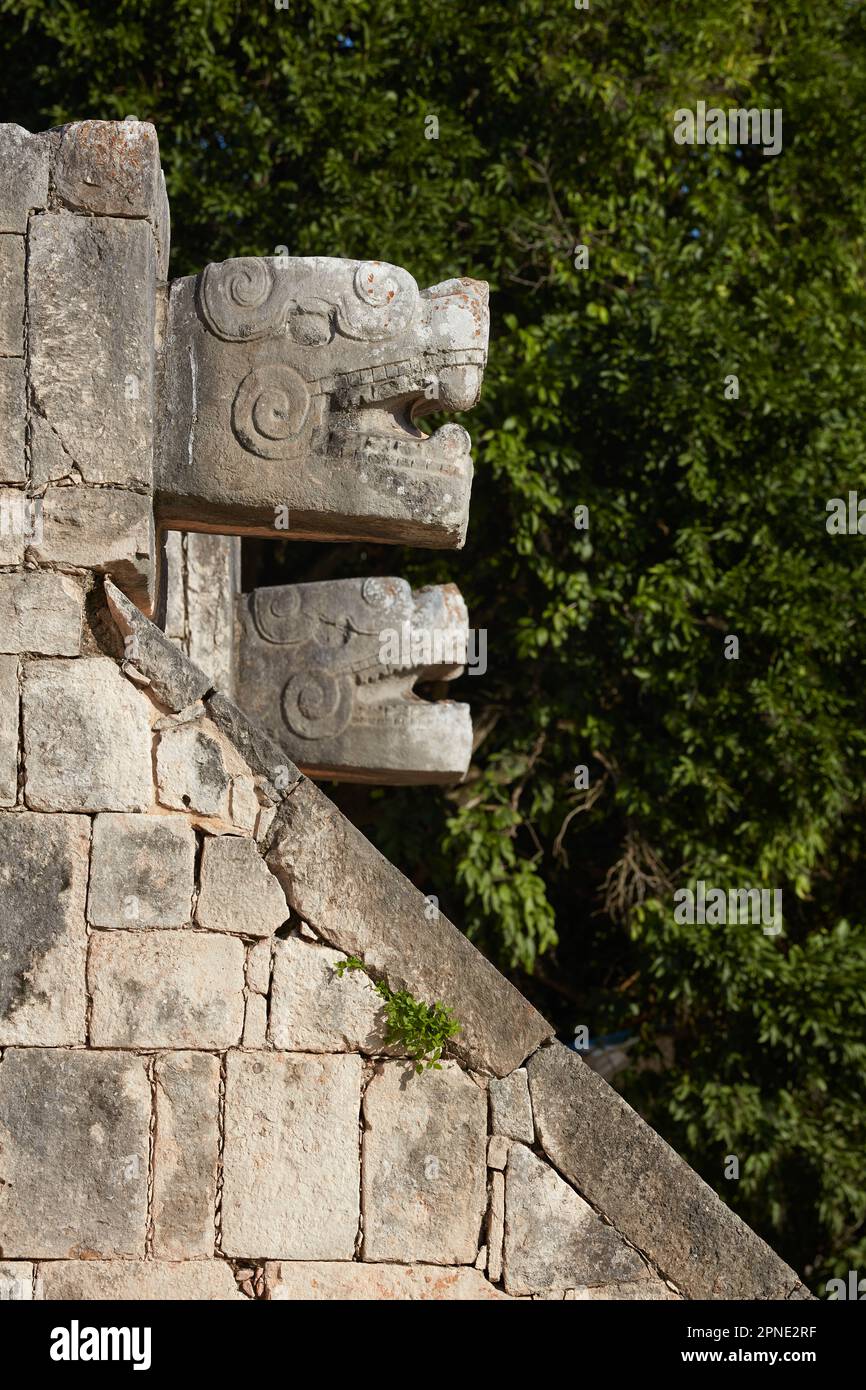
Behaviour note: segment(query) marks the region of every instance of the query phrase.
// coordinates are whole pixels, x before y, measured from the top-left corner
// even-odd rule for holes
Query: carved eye
[[[238,388],[232,410],[232,421],[235,435],[245,448],[263,458],[276,459],[289,457],[293,451],[292,446],[306,419],[310,402],[309,389],[301,376],[286,364],[271,364],[257,367],[245,377]]]
[[[369,577],[363,581],[361,593],[365,602],[371,606],[387,610],[394,606],[397,599],[395,581],[389,578]]]

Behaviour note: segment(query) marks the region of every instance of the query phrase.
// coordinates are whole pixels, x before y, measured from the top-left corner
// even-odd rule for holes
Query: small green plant
[[[430,1005],[418,1000],[408,991],[392,991],[383,980],[375,984],[376,991],[384,1001],[387,1026],[385,1041],[387,1045],[396,1045],[404,1049],[413,1062],[417,1075],[428,1069],[441,1069],[440,1059],[446,1042],[460,1032],[461,1026],[451,1009],[437,1001]],[[347,970],[352,971],[365,968],[363,960],[351,955],[336,965],[336,973],[341,979]]]

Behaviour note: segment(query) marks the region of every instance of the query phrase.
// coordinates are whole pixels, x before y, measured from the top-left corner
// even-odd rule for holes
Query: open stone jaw
[[[189,530],[225,530],[279,537],[274,520],[288,508],[290,534],[296,539],[359,539],[458,549],[465,540],[473,468],[468,433],[453,422],[426,436],[416,422],[427,413],[472,409],[479,397],[488,341],[487,286],[473,280],[452,280],[422,291],[407,271],[381,262],[288,257],[242,258],[208,266],[201,275],[173,282],[169,301],[156,464],[158,511],[162,524]]]
[[[425,701],[414,693],[415,682],[448,682],[462,674],[468,639],[466,604],[453,584],[414,591],[404,579],[366,578],[260,589],[238,599],[238,701],[301,769],[313,776],[387,784],[450,783],[465,776],[472,753],[472,725],[468,706],[450,701]]]

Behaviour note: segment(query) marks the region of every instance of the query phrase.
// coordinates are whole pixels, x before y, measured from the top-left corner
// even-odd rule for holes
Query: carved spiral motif
[[[415,313],[419,297],[417,283],[408,272],[398,267],[382,262],[364,261],[357,266],[352,283],[354,294],[343,298],[340,307],[340,327],[349,337],[369,341],[381,341],[404,331],[409,325]]]
[[[277,459],[290,457],[293,451],[292,446],[305,422],[310,404],[310,393],[302,377],[290,367],[278,363],[260,366],[249,373],[240,384],[232,407],[232,422],[235,435],[246,449],[262,458]]]
[[[210,328],[218,336],[229,341],[244,341],[275,335],[282,330],[286,318],[288,299],[288,276],[275,274],[271,261],[263,258],[245,257],[207,266],[200,277],[200,297],[202,310]]]
[[[311,670],[293,675],[285,686],[282,696],[282,710],[285,721],[291,731],[299,737],[312,740],[335,736],[342,732],[350,722],[353,704],[353,685],[350,677],[342,676],[336,678],[321,670]]]
[[[256,629],[263,639],[275,644],[294,644],[308,636],[309,619],[303,614],[301,592],[297,586],[277,586],[268,588],[255,589],[252,596],[252,614]]]

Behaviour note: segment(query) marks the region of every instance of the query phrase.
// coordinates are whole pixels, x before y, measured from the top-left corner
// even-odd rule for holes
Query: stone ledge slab
[[[577,1055],[559,1043],[540,1049],[527,1065],[535,1121],[541,1145],[558,1170],[690,1299],[785,1299],[800,1279],[762,1240],[731,1211],[702,1179]]]
[[[441,913],[430,914],[428,901],[338,810],[311,782],[303,778],[282,801],[270,833],[268,862],[285,888],[287,899],[296,912],[337,949],[360,957],[375,976],[383,976],[392,989],[405,989],[424,1002],[440,1001],[450,1006],[463,1027],[453,1044],[453,1053],[474,1069],[504,1075],[515,1069],[553,1030],[536,1010]]]

